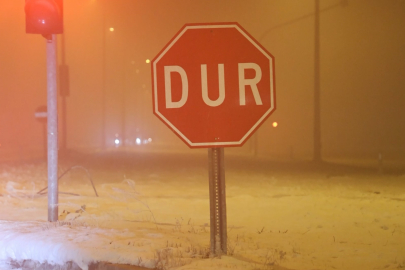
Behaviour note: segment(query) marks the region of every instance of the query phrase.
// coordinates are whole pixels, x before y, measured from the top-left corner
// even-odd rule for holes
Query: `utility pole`
[[[102,105],[101,103],[102,109],[101,117],[102,122],[101,131],[101,147],[104,152],[106,149],[106,30],[106,22],[105,24],[106,16],[106,0],[103,0],[102,3],[102,57]]]
[[[264,32],[259,40],[261,40],[268,34],[273,30],[293,24],[305,19],[307,19],[314,16],[314,130],[313,128],[314,134],[314,147],[313,162],[322,162],[321,149],[322,149],[321,140],[321,127],[320,94],[320,13],[333,9],[337,7],[345,7],[348,5],[347,0],[341,0],[340,2],[330,6],[320,9],[320,0],[315,0],[315,9],[314,13],[310,13],[289,21],[283,23],[275,26],[271,28]]]
[[[315,0],[314,27],[315,31],[314,32],[314,151],[313,162],[322,162],[321,151],[321,133],[320,100],[320,17],[319,0]]]

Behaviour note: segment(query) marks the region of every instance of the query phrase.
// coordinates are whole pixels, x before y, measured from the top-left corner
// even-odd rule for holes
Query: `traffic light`
[[[63,34],[63,0],[25,0],[26,26],[26,33],[39,34],[46,36],[53,34]]]

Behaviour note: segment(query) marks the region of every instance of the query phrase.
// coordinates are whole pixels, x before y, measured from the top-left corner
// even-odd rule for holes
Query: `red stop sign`
[[[217,23],[215,24],[186,24],[152,61],[152,78],[154,114],[158,117],[182,139],[189,147],[212,147],[241,146],[276,108],[275,101],[274,57],[265,49],[237,23]]]

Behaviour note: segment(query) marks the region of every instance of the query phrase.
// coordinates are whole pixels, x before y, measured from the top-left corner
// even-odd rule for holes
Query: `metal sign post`
[[[226,208],[225,178],[224,157],[224,148],[208,148],[209,174],[209,186],[210,208],[210,252],[211,256],[221,256],[221,254],[227,254],[227,231]]]
[[[47,108],[48,112],[47,127],[48,146],[47,150],[48,158],[48,221],[53,222],[58,221],[58,179],[57,175],[58,161],[58,147],[57,112],[57,83],[56,74],[57,70],[56,45],[56,35],[52,34],[50,39],[47,39],[46,49],[47,59]]]

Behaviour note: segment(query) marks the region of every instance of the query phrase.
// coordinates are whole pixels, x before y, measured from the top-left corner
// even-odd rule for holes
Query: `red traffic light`
[[[45,35],[56,34],[63,34],[63,0],[26,0],[25,4],[26,22],[26,33],[39,34]]]

